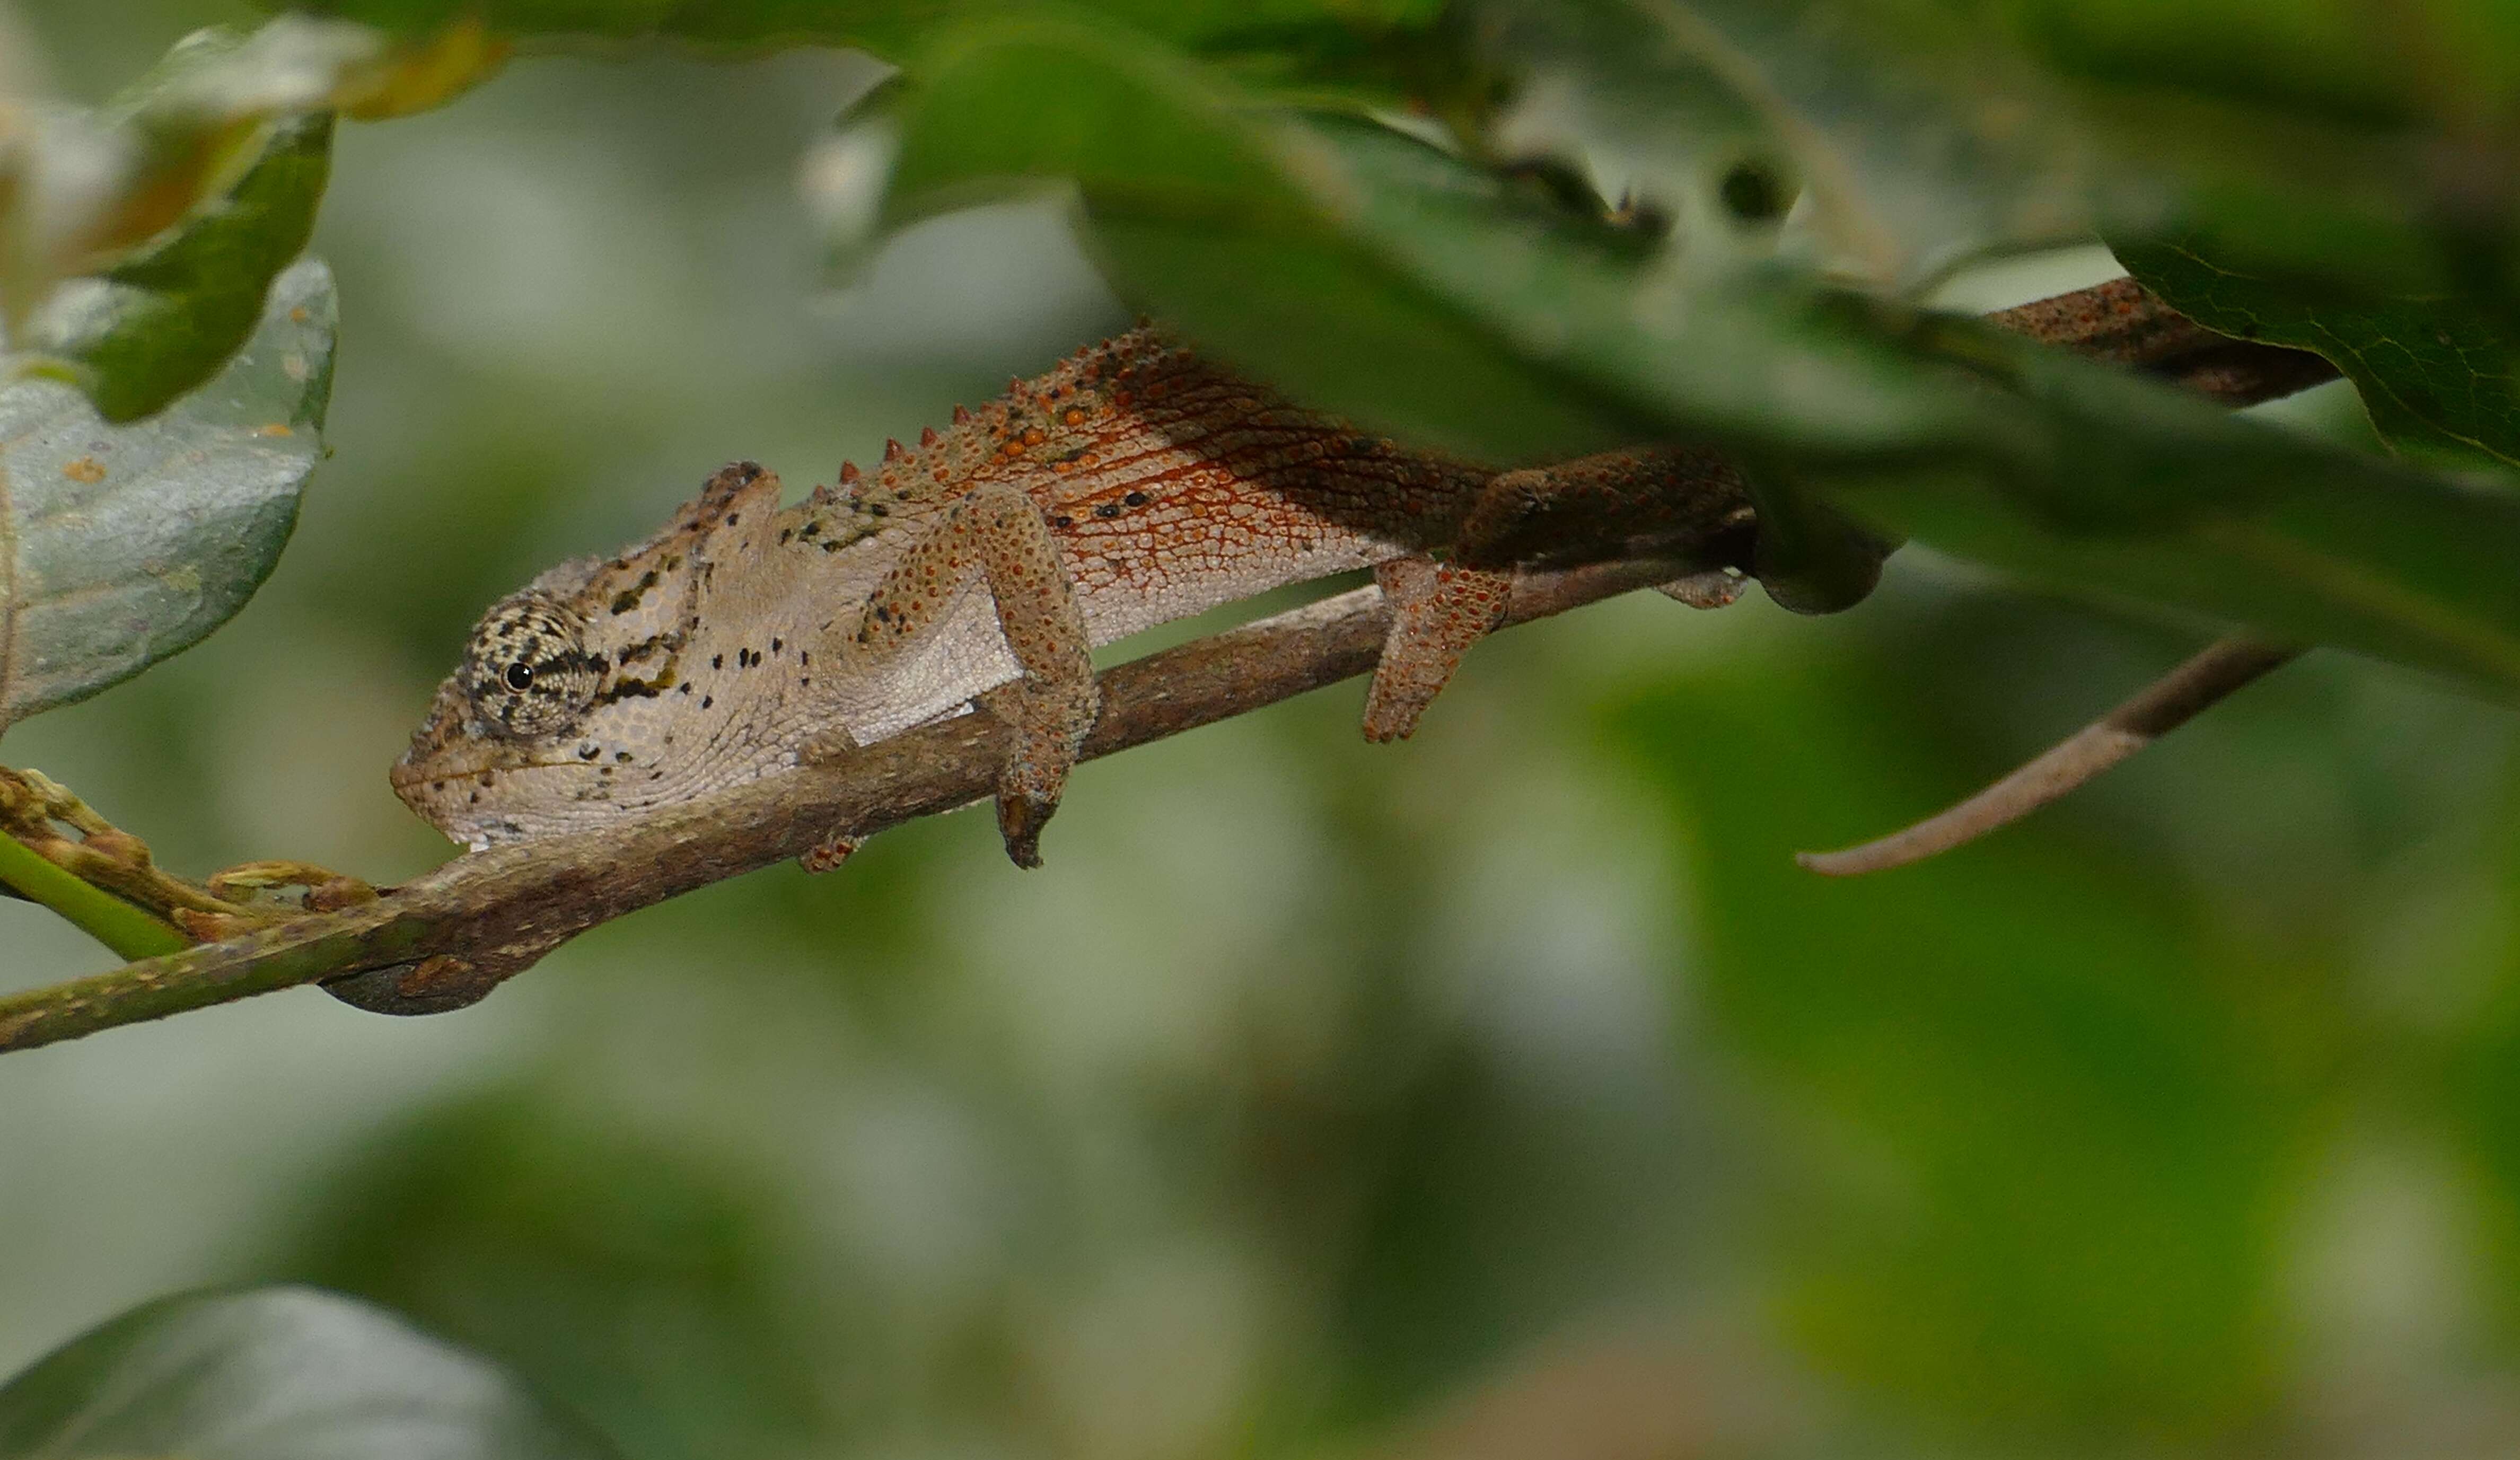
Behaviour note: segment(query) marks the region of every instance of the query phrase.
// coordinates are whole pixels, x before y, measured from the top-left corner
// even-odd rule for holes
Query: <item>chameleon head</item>
[[[742,573],[715,574],[712,553],[742,561],[778,507],[778,478],[748,462],[724,467],[661,533],[616,558],[566,563],[487,610],[390,778],[397,793],[416,813],[452,838],[474,847],[610,824],[762,770],[724,730],[759,706],[769,676],[749,674],[739,643],[718,644],[704,625],[709,581],[742,582]]]
[[[609,655],[588,645],[588,621],[572,604],[546,590],[530,589],[495,604],[474,629],[458,669],[441,685],[428,715],[390,775],[397,794],[417,813],[449,835],[475,846],[559,830],[589,820],[569,811],[596,802],[618,763],[595,764],[607,754],[580,755],[577,746],[615,668]]]

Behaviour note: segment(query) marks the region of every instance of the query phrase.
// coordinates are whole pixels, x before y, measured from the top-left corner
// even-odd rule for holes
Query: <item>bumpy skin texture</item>
[[[748,462],[722,468],[659,534],[614,558],[563,564],[489,610],[392,776],[396,791],[427,820],[473,847],[610,823],[769,774],[828,747],[865,743],[956,711],[977,695],[1006,685],[1019,742],[1001,781],[998,812],[1012,857],[1027,866],[1096,711],[1091,647],[1285,584],[1374,565],[1398,611],[1369,702],[1368,734],[1405,736],[1469,645],[1499,622],[1514,571],[1504,550],[1438,566],[1425,553],[1454,543],[1481,508],[1503,542],[1549,510],[1548,473],[1508,474],[1402,448],[1283,401],[1143,329],[1088,349],[908,450],[892,442],[872,473],[844,465],[838,483],[782,509],[777,477]],[[1619,520],[1619,541],[1725,513],[1748,521],[1739,490],[1654,493],[1658,478],[1706,470],[1686,453],[1641,452],[1578,463],[1568,478],[1578,515]],[[1603,508],[1626,486],[1644,504],[1626,517]],[[819,864],[836,864],[851,845],[836,838]],[[1718,580],[1689,601],[1729,600]]]

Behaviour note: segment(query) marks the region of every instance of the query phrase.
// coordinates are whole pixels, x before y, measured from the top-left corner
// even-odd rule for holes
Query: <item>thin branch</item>
[[[1834,853],[1797,853],[1796,862],[1807,869],[1828,876],[1850,876],[1904,866],[1963,845],[2013,821],[2074,790],[2245,686],[2298,656],[2300,649],[2234,636],[2213,643],[2091,725],[1981,791],[1943,812],[1890,835]]]
[[[975,711],[613,829],[543,839],[462,857],[372,903],[0,999],[0,1051],[26,1048],[319,980],[352,1002],[389,1012],[430,1012],[469,1003],[580,931],[687,891],[805,853],[834,833],[861,836],[989,797],[1011,742],[995,716]],[[1100,676],[1103,711],[1083,754],[1096,759],[1370,672],[1389,622],[1378,589],[1365,588],[1116,667]],[[1618,564],[1533,577],[1514,593],[1507,622],[1522,623],[1671,578],[1670,565]]]

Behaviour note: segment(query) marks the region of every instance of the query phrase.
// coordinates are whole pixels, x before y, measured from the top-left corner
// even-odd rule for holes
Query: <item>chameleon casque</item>
[[[954,713],[1002,685],[1017,744],[999,780],[998,817],[1011,858],[1027,867],[1098,709],[1090,649],[1137,631],[1298,581],[1372,566],[1395,610],[1364,717],[1371,739],[1405,737],[1470,645],[1500,623],[1516,571],[1515,538],[1539,518],[1594,530],[1597,557],[1672,558],[1674,597],[1717,607],[1739,593],[1753,512],[1739,481],[1702,453],[1656,449],[1510,473],[1412,450],[1287,402],[1145,327],[1080,352],[909,449],[889,442],[881,463],[783,509],[778,477],[749,462],[722,467],[659,533],[616,557],[563,563],[488,610],[391,776],[396,792],[424,818],[473,849],[628,819]],[[835,835],[807,864],[835,865],[855,844]]]

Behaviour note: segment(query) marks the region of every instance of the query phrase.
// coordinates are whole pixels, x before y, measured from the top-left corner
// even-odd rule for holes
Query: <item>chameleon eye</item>
[[[542,594],[528,592],[494,606],[478,626],[468,648],[463,682],[478,721],[488,730],[522,739],[565,734],[577,725],[593,701],[601,680],[600,662],[584,650],[584,621],[573,609]]]

